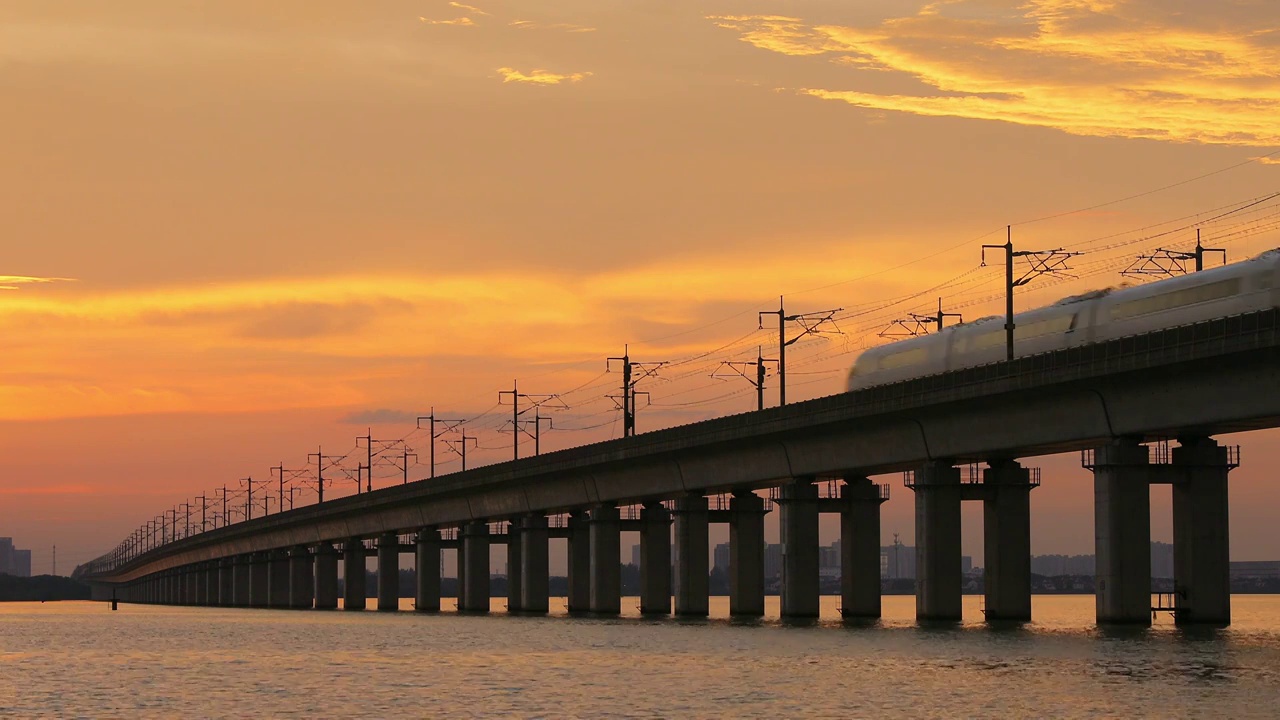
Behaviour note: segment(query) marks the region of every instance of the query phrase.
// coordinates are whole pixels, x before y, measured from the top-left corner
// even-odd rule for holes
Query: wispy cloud
[[[476,24],[470,18],[465,16],[457,18],[444,20],[427,18],[423,16],[419,16],[420,22],[424,24],[433,25],[460,26],[473,26]]]
[[[0,275],[0,290],[16,290],[23,285],[31,285],[46,284],[62,282],[76,282],[71,278],[47,277]]]
[[[538,85],[557,85],[563,83],[577,83],[591,76],[592,72],[579,72],[564,74],[551,72],[544,69],[534,69],[526,73],[509,67],[497,68],[497,72],[503,77],[503,83],[520,83]]]
[[[526,20],[516,20],[509,23],[509,26],[525,30],[548,30],[578,33],[595,32],[598,28],[570,23],[541,23],[536,21]]]
[[[470,5],[454,1],[450,1],[448,4],[452,7],[464,10],[473,14],[484,16],[488,16],[491,14],[477,7]]]
[[[845,88],[803,87],[801,94],[876,110],[890,110],[922,115],[992,120],[1055,128],[1074,134],[1258,146],[1280,143],[1280,127],[1273,121],[1280,111],[1280,46],[1257,30],[1257,16],[1243,11],[1245,1],[1213,3],[1213,13],[1196,18],[1192,5],[1183,13],[1171,13],[1156,0],[950,0],[929,5],[913,15],[894,18],[866,27],[811,24],[800,18],[776,15],[710,16],[715,25],[738,32],[742,40],[767,51],[798,57],[825,56],[852,69],[850,83],[860,79],[855,70],[866,68],[900,73],[921,83],[918,91],[896,93]]]
[[[400,424],[413,424],[423,413],[412,411],[381,408],[383,409],[355,411],[339,418],[339,422],[346,424],[365,425]]]

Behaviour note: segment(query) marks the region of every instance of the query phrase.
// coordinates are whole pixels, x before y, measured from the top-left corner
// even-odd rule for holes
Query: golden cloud
[[[516,20],[508,23],[509,26],[525,30],[555,30],[574,33],[596,32],[597,28],[579,25],[571,23],[550,23],[550,24],[527,20]]]
[[[553,73],[544,69],[534,69],[527,73],[508,67],[497,68],[497,72],[503,77],[504,84],[513,82],[537,85],[557,85],[563,83],[577,83],[593,74],[589,72],[581,72],[566,74]]]
[[[55,295],[11,293],[0,296],[0,332],[10,339],[0,377],[0,420],[180,412],[256,412],[289,408],[388,407],[405,400],[405,387],[421,387],[426,368],[451,380],[439,393],[461,392],[502,370],[603,357],[636,337],[664,336],[742,311],[742,323],[722,326],[734,336],[753,329],[762,287],[781,284],[792,289],[827,285],[833,277],[879,262],[867,258],[865,248],[832,247],[829,263],[815,264],[802,256],[765,267],[749,257],[738,259],[711,256],[583,275],[502,273],[275,278],[200,286],[99,291],[81,285]],[[705,334],[684,334],[651,349],[673,356],[707,349]]]
[[[444,20],[432,19],[423,16],[419,16],[419,20],[424,24],[435,25],[470,26],[476,25],[469,17],[461,17],[453,19]]]
[[[477,15],[486,16],[491,14],[474,6],[458,2],[452,1],[447,3],[452,7],[460,9]]]
[[[883,93],[852,89],[802,88],[799,93],[876,110],[891,110],[921,115],[993,120],[1053,128],[1081,135],[1259,146],[1280,143],[1280,126],[1273,121],[1280,111],[1280,46],[1244,14],[1228,12],[1239,3],[1214,3],[1215,14],[1170,13],[1153,0],[952,0],[929,5],[913,15],[886,20],[874,27],[812,25],[799,18],[771,15],[709,17],[716,25],[739,33],[744,43],[787,56],[829,56],[834,63],[906,74],[923,85],[923,92]]]
[[[26,285],[47,284],[61,282],[74,282],[74,279],[69,278],[47,277],[0,275],[0,290],[17,290],[22,285]]]

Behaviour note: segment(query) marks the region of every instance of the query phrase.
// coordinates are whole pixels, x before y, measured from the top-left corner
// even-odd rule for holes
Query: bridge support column
[[[1136,439],[1124,438],[1097,449],[1094,455],[1096,586],[1096,616],[1099,623],[1151,625],[1151,601],[1149,451]]]
[[[1227,448],[1206,437],[1180,438],[1171,453],[1173,466],[1182,473],[1172,487],[1175,591],[1177,591],[1175,621],[1180,624],[1230,625],[1231,619],[1229,556],[1229,516],[1227,482],[1232,463]]]
[[[252,600],[251,588],[252,584],[252,556],[248,554],[236,555],[232,560],[233,564],[233,605],[237,607],[250,607]]]
[[[878,618],[882,615],[880,548],[880,505],[885,501],[878,486],[867,477],[846,477],[840,495],[846,504],[840,514],[841,528],[841,615],[850,618]]]
[[[253,553],[250,568],[250,606],[256,608],[265,608],[270,606],[270,596],[269,592],[271,571],[271,560],[269,552]]]
[[[674,583],[675,615],[680,616],[706,616],[709,611],[709,518],[707,498],[700,494],[692,494],[677,499],[675,503],[674,522],[674,562],[675,566]]]
[[[399,610],[399,536],[395,533],[384,533],[379,537],[377,547],[377,610],[385,612]]]
[[[465,553],[462,539],[464,527],[459,527],[457,531],[457,544],[455,549],[456,567],[456,608],[458,612],[463,612],[465,605],[465,596],[466,592],[465,571],[466,567],[465,558]]]
[[[213,585],[210,581],[210,575],[214,573],[211,563],[201,563],[195,568],[196,588],[194,603],[201,606],[207,606],[212,604],[209,597],[210,589]]]
[[[820,606],[820,585],[818,535],[818,489],[810,478],[800,478],[782,486],[779,495],[782,554],[781,583],[781,616],[786,617],[818,617]]]
[[[441,604],[441,546],[439,530],[432,528],[423,528],[418,533],[415,546],[416,587],[415,596],[415,612],[439,612]]]
[[[523,543],[524,537],[521,525],[523,518],[512,518],[508,524],[507,549],[507,612],[514,613],[522,611],[523,571],[522,561]]]
[[[318,610],[330,610],[338,608],[338,555],[332,543],[325,541],[317,544],[314,555],[314,607]]]
[[[187,565],[182,570],[181,600],[180,604],[187,605],[192,605],[196,604],[197,578],[197,568],[193,565]]]
[[[549,536],[547,516],[540,514],[525,516],[522,521],[521,546],[521,610],[530,613],[546,613],[549,608]]]
[[[463,582],[465,589],[461,609],[467,612],[489,613],[491,602],[490,571],[490,539],[488,522],[472,522],[464,527],[462,540],[463,562],[464,569]]]
[[[759,617],[764,615],[764,521],[765,515],[763,498],[748,490],[734,492],[730,502],[729,544],[730,548],[729,571],[730,615],[743,617]]]
[[[295,609],[310,609],[313,605],[315,585],[315,580],[313,566],[313,559],[309,550],[306,546],[299,545],[294,547],[289,554],[289,607]]]
[[[640,532],[640,612],[647,615],[666,615],[672,612],[671,518],[671,514],[659,501],[645,503],[641,513],[642,528]]]
[[[228,607],[235,605],[234,596],[234,562],[232,558],[223,558],[217,561],[217,572],[218,576],[216,602],[218,606]]]
[[[915,494],[916,575],[916,614],[918,620],[958,621],[962,619],[961,508],[960,470],[947,461],[934,461],[917,470],[913,487]]]
[[[590,612],[600,614],[619,614],[621,607],[620,517],[617,506],[610,504],[600,504],[591,509],[590,526]]]
[[[568,542],[568,577],[567,602],[569,613],[589,612],[591,605],[590,599],[591,591],[590,571],[591,563],[590,523],[586,511],[578,510],[570,512],[568,522],[569,535]]]
[[[343,606],[345,610],[362,611],[366,609],[366,597],[367,593],[366,580],[366,550],[362,538],[352,537],[344,545],[343,553],[344,575],[344,595]]]
[[[288,608],[290,603],[290,563],[288,550],[280,549],[270,552],[269,569],[269,606],[273,608]]]
[[[984,608],[987,621],[1006,620],[1027,621],[1031,620],[1031,597],[1030,568],[1031,546],[1030,513],[1031,472],[1013,460],[992,460],[983,474],[984,498],[984,589],[985,593]]]

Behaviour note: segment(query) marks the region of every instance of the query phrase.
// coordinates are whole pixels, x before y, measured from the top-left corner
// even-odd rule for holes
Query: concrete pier
[[[216,605],[225,607],[234,606],[234,562],[232,558],[223,558],[217,561],[217,569],[218,577]]]
[[[958,621],[962,619],[961,514],[960,470],[947,461],[936,461],[924,465],[916,471],[914,487],[915,497],[916,575],[916,615],[918,620]]]
[[[235,556],[232,560],[233,564],[233,605],[237,607],[248,607],[251,603],[252,568],[250,555],[243,554]]]
[[[549,536],[547,516],[540,514],[523,517],[521,539],[521,608],[523,612],[536,613],[546,613],[549,608]]]
[[[782,555],[781,580],[781,616],[786,617],[818,617],[820,592],[818,534],[818,490],[811,478],[801,478],[781,486],[779,496]]]
[[[618,506],[603,503],[592,508],[590,518],[590,602],[589,609],[593,614],[618,614],[621,609],[620,517]]]
[[[314,607],[318,610],[329,610],[338,608],[338,554],[331,542],[321,542],[316,547],[314,555]]]
[[[353,537],[347,540],[343,548],[344,582],[344,593],[343,606],[345,610],[362,611],[366,609],[366,550],[362,539]]]
[[[1229,542],[1228,473],[1232,467],[1227,448],[1206,437],[1184,437],[1171,452],[1173,466],[1180,476],[1172,487],[1175,600],[1176,607],[1175,621],[1180,624],[1228,625],[1231,621]]]
[[[764,615],[764,521],[765,515],[763,498],[750,491],[735,491],[730,501],[729,543],[730,549],[729,569],[730,615],[743,617],[758,617]]]
[[[709,518],[707,498],[700,494],[692,494],[676,499],[674,515],[674,586],[675,614],[679,616],[706,616],[709,611]]]
[[[259,608],[270,607],[270,593],[271,559],[269,553],[262,553],[254,553],[251,558],[250,571],[250,607]]]
[[[195,592],[193,604],[207,606],[211,604],[209,600],[209,591],[213,583],[210,583],[211,565],[206,563],[197,564],[194,571],[195,581]]]
[[[268,605],[273,608],[288,608],[290,601],[290,563],[288,550],[279,549],[269,552]]]
[[[463,553],[463,582],[465,589],[461,609],[467,612],[486,613],[490,611],[490,549],[489,526],[484,522],[472,522],[464,527],[462,539]]]
[[[578,510],[570,513],[568,521],[568,576],[567,601],[568,611],[572,613],[588,612],[590,608],[590,595],[591,591],[590,572],[591,560],[589,519],[585,511]]]
[[[464,610],[466,591],[465,572],[466,568],[464,547],[461,539],[463,529],[458,527],[458,541],[455,549],[456,585],[456,609],[460,612]]]
[[[299,545],[292,548],[289,554],[289,607],[295,609],[309,609],[313,606],[315,585],[312,555],[306,546]]]
[[[1031,569],[1030,493],[1032,489],[1030,471],[1013,460],[992,460],[983,472],[984,500],[984,585],[985,591],[984,608],[986,620],[1031,621]]]
[[[1137,439],[1124,438],[1097,449],[1094,455],[1096,589],[1096,614],[1098,623],[1151,625],[1151,611],[1149,451]]]
[[[880,507],[884,500],[881,496],[879,487],[866,476],[846,477],[841,490],[841,499],[846,503],[840,514],[841,530],[841,613],[843,617],[871,619],[882,617],[881,593]]]
[[[672,610],[671,522],[671,515],[661,502],[646,502],[641,512],[640,551],[640,613],[648,615],[669,615]]]
[[[385,533],[379,536],[377,547],[377,610],[385,612],[399,610],[399,537],[394,533]]]
[[[417,535],[415,546],[416,585],[414,610],[418,612],[439,612],[441,605],[441,545],[439,531],[434,528],[422,528]]]
[[[507,612],[520,612],[522,608],[522,550],[523,532],[520,526],[522,518],[514,518],[508,524],[507,547]]]

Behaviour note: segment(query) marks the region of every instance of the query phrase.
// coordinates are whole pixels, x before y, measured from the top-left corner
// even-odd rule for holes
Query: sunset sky
[[[404,440],[426,463],[426,438],[412,432],[417,414],[473,419],[469,465],[510,458],[499,390],[564,394],[544,450],[620,435],[605,359],[629,344],[633,359],[673,362],[645,384],[654,404],[639,411],[640,432],[755,408],[748,382],[710,378],[722,360],[746,360],[778,340],[756,320],[785,294],[789,313],[836,309],[840,333],[806,339],[790,352],[789,400],[837,393],[844,369],[893,320],[943,305],[972,319],[999,311],[1001,268],[980,267],[980,244],[1002,242],[1007,224],[1020,248],[1080,250],[1073,278],[1040,278],[1017,301],[1024,308],[1123,281],[1119,273],[1139,252],[1194,245],[1195,225],[1234,262],[1280,245],[1280,150],[1280,6],[1272,0],[860,0],[546,0],[542,2],[342,1],[9,0],[0,6],[0,194],[6,224],[0,266],[0,533],[35,551],[35,571],[48,573],[50,546],[59,544],[59,572],[106,551],[139,524],[204,491],[267,478],[271,465],[303,470],[309,451],[343,456],[370,425],[375,439]],[[1280,559],[1274,519],[1280,432],[1239,435],[1245,465],[1232,475],[1232,548],[1235,559]],[[1033,552],[1092,553],[1092,485],[1075,456],[1043,459],[1045,484],[1033,497]],[[911,539],[911,496],[896,477],[883,522],[885,538]],[[1155,538],[1169,539],[1168,488],[1152,490]],[[966,511],[966,552],[981,552],[981,513]],[[459,468],[441,442],[438,473]],[[399,470],[385,465],[375,485],[398,482]]]

